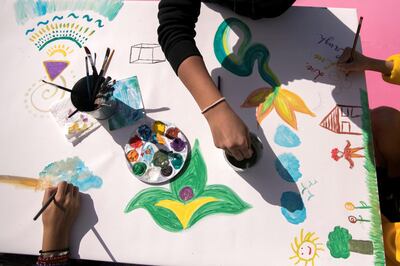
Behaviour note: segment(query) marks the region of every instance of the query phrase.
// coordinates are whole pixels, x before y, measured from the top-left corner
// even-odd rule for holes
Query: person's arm
[[[354,72],[369,70],[381,73],[384,80],[388,82],[400,85],[400,55],[394,55],[390,57],[386,60],[382,60],[374,58],[368,57],[356,51],[355,50],[354,57],[350,61],[351,55],[351,48],[347,47],[342,54],[339,59],[337,65],[339,69],[343,71],[347,74]]]
[[[78,188],[65,182],[62,182],[56,187],[46,189],[43,200],[43,204],[49,199],[54,192],[57,192],[54,200],[46,209],[42,214],[43,228],[42,250],[40,252],[41,254],[38,258],[37,265],[67,265],[69,257],[69,245],[71,230],[73,224],[77,216],[79,209],[79,201],[80,197]]]
[[[222,97],[211,78],[206,68],[200,53],[196,46],[194,39],[196,34],[195,27],[200,10],[200,1],[194,0],[160,0],[158,17],[159,21],[158,36],[159,42],[167,58],[175,72],[192,95],[199,106],[200,110],[203,110]],[[250,146],[250,139],[248,129],[241,119],[235,114],[226,101],[223,101],[205,113],[205,115],[210,127],[216,147],[226,150],[228,154],[233,156],[238,160],[251,157],[252,153]]]

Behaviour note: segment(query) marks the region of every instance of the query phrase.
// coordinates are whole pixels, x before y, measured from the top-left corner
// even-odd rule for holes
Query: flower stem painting
[[[238,214],[252,207],[245,202],[233,191],[229,187],[222,185],[206,185],[207,181],[207,169],[200,150],[198,141],[196,139],[191,155],[188,167],[177,179],[170,183],[170,190],[162,188],[147,188],[138,193],[127,205],[125,209],[125,214],[139,208],[146,209],[158,225],[164,229],[173,232],[178,232],[189,228],[208,215],[221,213],[232,214]]]
[[[218,60],[225,69],[239,76],[249,76],[252,72],[256,60],[258,63],[258,71],[261,77],[269,86],[253,90],[241,106],[246,108],[253,107],[257,107],[256,114],[257,122],[260,124],[274,108],[283,121],[284,121],[294,129],[298,128],[295,111],[312,116],[316,116],[307,106],[300,96],[282,87],[282,85],[277,76],[268,65],[270,56],[270,53],[267,47],[258,43],[251,43],[251,32],[248,26],[243,22],[236,18],[229,18],[220,24],[214,38],[214,52]],[[236,27],[240,29],[244,36],[237,54],[233,52],[228,42],[229,32],[232,27]]]

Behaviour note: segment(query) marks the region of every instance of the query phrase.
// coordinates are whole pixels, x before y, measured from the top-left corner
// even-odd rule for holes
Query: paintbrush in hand
[[[56,194],[56,191],[52,193],[52,194],[44,204],[37,214],[35,216],[33,219],[35,222],[37,219],[46,209],[55,198]]]
[[[354,59],[355,51],[359,37],[362,24],[363,18],[362,16],[361,16],[359,21],[355,37],[354,39],[352,48],[350,57],[348,61],[347,62],[347,63],[351,63]]]

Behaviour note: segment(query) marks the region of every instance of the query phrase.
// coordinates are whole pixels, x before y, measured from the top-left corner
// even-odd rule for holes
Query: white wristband
[[[202,114],[206,113],[206,112],[220,103],[226,100],[225,97],[221,97],[221,98],[217,100],[205,108],[201,111]]]

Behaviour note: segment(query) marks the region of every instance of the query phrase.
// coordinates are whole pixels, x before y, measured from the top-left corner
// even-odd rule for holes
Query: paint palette
[[[160,121],[152,121],[142,122],[135,127],[134,132],[125,146],[125,154],[128,162],[128,166],[133,174],[140,180],[147,183],[151,183],[155,184],[164,182],[176,176],[182,169],[185,164],[190,148],[188,140],[178,127],[171,124]]]

